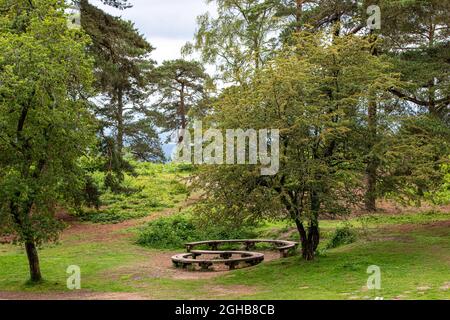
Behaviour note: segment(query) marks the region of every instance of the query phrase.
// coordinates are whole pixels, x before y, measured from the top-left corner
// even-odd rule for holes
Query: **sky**
[[[125,10],[119,10],[104,5],[98,0],[93,0],[91,3],[111,14],[115,16],[120,16],[125,19],[134,22],[136,27],[156,49],[151,57],[159,63],[165,60],[171,60],[181,57],[181,49],[185,43],[192,40],[197,26],[196,17],[207,12],[214,14],[215,10],[212,4],[208,5],[205,0],[131,0],[133,7]]]

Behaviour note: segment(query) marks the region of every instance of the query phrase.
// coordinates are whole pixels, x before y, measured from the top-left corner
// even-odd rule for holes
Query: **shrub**
[[[169,192],[172,195],[179,195],[186,194],[188,193],[188,189],[186,185],[179,182],[180,181],[174,180],[172,182],[171,180],[169,184],[171,189]]]
[[[336,229],[332,235],[326,247],[328,249],[336,248],[340,246],[346,245],[355,242],[357,238],[357,234],[355,230],[354,230],[349,226],[347,225]]]
[[[145,246],[153,248],[163,249],[182,248],[184,243],[205,240],[225,239],[255,238],[255,233],[248,229],[235,229],[231,230],[216,226],[201,226],[197,224],[191,216],[184,214],[180,214],[174,216],[162,218],[151,222],[140,230],[137,241],[139,245]]]
[[[450,165],[447,164],[442,166],[442,172],[444,176],[444,181],[439,191],[431,195],[432,199],[432,200],[435,204],[442,205],[446,205],[450,204]]]

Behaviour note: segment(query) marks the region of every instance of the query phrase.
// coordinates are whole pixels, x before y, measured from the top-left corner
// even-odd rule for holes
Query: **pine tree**
[[[81,2],[82,26],[85,31],[93,40],[89,50],[95,59],[96,86],[99,96],[96,100],[101,100],[95,106],[95,113],[101,122],[100,134],[103,140],[102,145],[103,154],[106,158],[105,166],[108,173],[107,178],[108,185],[117,189],[123,178],[123,171],[130,169],[130,165],[124,160],[125,148],[131,152],[137,159],[147,161],[162,161],[164,157],[152,114],[146,107],[149,93],[148,89],[151,71],[154,67],[154,63],[149,56],[154,49],[136,29],[132,23],[110,15],[82,0]]]
[[[159,121],[159,126],[167,132],[173,132],[177,130],[183,130],[187,129],[190,119],[190,115],[194,108],[202,108],[209,98],[208,91],[212,85],[211,80],[203,68],[199,63],[182,60],[176,60],[172,61],[165,61],[162,65],[155,69],[152,75],[153,80],[153,88],[157,102],[152,106],[158,115]],[[181,133],[178,143],[183,141],[183,136]]]

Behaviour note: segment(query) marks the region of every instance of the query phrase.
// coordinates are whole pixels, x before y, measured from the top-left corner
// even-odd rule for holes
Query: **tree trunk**
[[[371,97],[369,101],[368,106],[368,140],[369,144],[368,147],[370,155],[367,165],[366,170],[366,178],[365,207],[367,211],[371,212],[375,212],[377,209],[376,205],[377,193],[377,172],[379,164],[377,156],[374,153],[374,146],[375,148],[378,132],[377,128],[378,122],[377,104],[375,98]],[[370,53],[374,56],[378,56],[378,49],[376,46],[376,41],[377,37],[373,37],[374,43]]]
[[[308,238],[310,243],[312,247],[313,252],[315,252],[317,250],[320,240],[320,238],[319,229],[317,225],[313,225],[309,227],[308,234]]]
[[[365,209],[370,212],[375,212],[377,209],[376,203],[377,195],[376,189],[377,181],[377,167],[378,167],[374,160],[375,159],[370,159],[366,169],[366,177],[367,183],[365,197]]]
[[[375,212],[377,208],[376,206],[377,192],[377,178],[378,160],[373,150],[375,146],[377,137],[377,106],[376,102],[372,98],[369,102],[368,111],[368,124],[369,138],[368,136],[369,145],[368,147],[371,154],[368,160],[366,171],[366,183],[367,183],[365,195],[365,207],[367,211],[371,212]]]
[[[29,263],[30,275],[30,280],[33,282],[38,282],[42,280],[42,275],[41,275],[39,259],[37,250],[35,245],[33,241],[28,241],[25,243],[25,247]]]
[[[29,264],[30,278],[31,282],[38,282],[42,280],[42,275],[41,275],[39,259],[37,250],[35,244],[32,240],[27,240],[29,241],[25,241],[25,248]],[[24,223],[22,219],[19,214],[19,208],[17,204],[11,201],[10,206],[11,213],[15,223],[21,232],[28,230],[24,230]],[[25,218],[29,216],[31,212],[32,202],[28,202]],[[20,197],[20,192],[16,193],[16,197]],[[29,235],[26,236],[29,238]]]
[[[296,0],[296,11],[295,15],[296,19],[296,26],[295,28],[297,33],[301,32],[301,21],[303,13],[303,1],[305,0]]]
[[[124,145],[123,140],[124,142],[124,126],[123,113],[124,109],[123,102],[123,93],[121,89],[119,87],[117,94],[117,107],[118,105],[117,114],[117,146],[118,154],[121,158],[122,157],[123,145]]]
[[[310,227],[307,234],[305,229],[302,223],[298,218],[296,221],[297,229],[300,235],[302,250],[302,256],[304,260],[309,261],[314,260],[315,256],[315,252],[319,243],[319,235],[318,228],[313,226]]]
[[[180,100],[179,113],[181,120],[181,133],[179,137],[178,143],[181,144],[184,140],[185,131],[187,127],[186,111],[185,98],[185,86],[186,85],[182,84],[180,92]]]
[[[309,261],[313,261],[315,257],[315,252],[313,248],[312,243],[308,242],[302,242],[302,256],[304,260]]]
[[[320,201],[320,197],[317,191],[311,191],[311,208],[312,216],[310,220],[308,231],[308,241],[311,247],[313,254],[317,250],[319,243],[320,239],[319,228],[319,224],[318,220],[321,203]],[[330,147],[333,148],[335,147]]]

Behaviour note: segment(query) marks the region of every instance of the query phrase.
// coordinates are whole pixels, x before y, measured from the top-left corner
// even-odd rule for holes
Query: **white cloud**
[[[136,27],[156,49],[153,53],[153,58],[160,63],[165,60],[180,58],[182,46],[188,41],[192,40],[194,34],[197,26],[196,17],[206,12],[215,12],[214,5],[210,5],[206,4],[205,0],[130,0],[134,7],[124,10],[119,10],[104,5],[98,0],[93,0],[92,3],[100,8],[113,15],[122,17],[135,23]]]
[[[156,50],[152,52],[152,59],[153,59],[160,63],[166,60],[171,60],[175,59],[180,58],[181,54],[180,53],[182,47],[188,40],[169,38],[159,37],[155,37],[148,40],[151,42],[152,46],[156,47]]]

